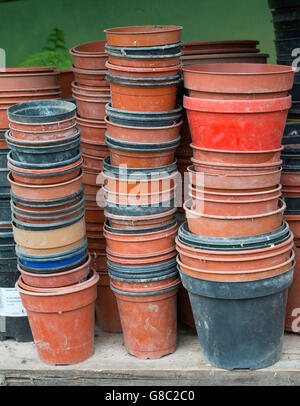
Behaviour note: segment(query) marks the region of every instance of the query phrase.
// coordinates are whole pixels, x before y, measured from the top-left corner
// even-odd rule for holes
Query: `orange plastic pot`
[[[86,205],[85,215],[86,223],[99,224],[103,224],[105,220],[104,209],[102,208],[95,208],[87,207]]]
[[[178,272],[176,275],[168,276],[169,275],[159,278],[155,278],[158,279],[153,281],[151,280],[146,280],[146,278],[141,279],[137,281],[133,279],[132,281],[124,280],[112,277],[111,278],[111,282],[112,286],[118,289],[123,291],[134,292],[147,292],[164,288],[169,284],[173,285],[174,281],[178,282]]]
[[[223,174],[198,172],[193,170],[193,166],[189,166],[187,169],[189,176],[190,183],[197,188],[211,188],[224,190],[243,190],[245,191],[253,189],[257,190],[261,189],[274,187],[281,182],[281,169],[274,170],[269,172],[256,173],[250,174],[245,174],[233,173],[232,169],[226,172],[225,170]]]
[[[169,289],[163,289],[151,292],[147,295],[141,296],[137,294],[131,294],[114,289],[117,300],[126,350],[130,354],[142,359],[156,359],[168,354],[172,353],[176,350],[177,340],[177,294],[180,281],[178,278]],[[153,311],[154,307],[157,311]]]
[[[241,251],[207,250],[198,248],[194,248],[181,243],[177,237],[176,242],[176,248],[180,256],[182,263],[188,266],[209,271],[224,271],[237,272],[251,270],[257,270],[263,268],[268,268],[272,266],[279,265],[286,262],[291,256],[294,245],[292,232],[290,236],[286,241],[276,245],[258,249],[252,249]]]
[[[108,87],[81,86],[79,85],[74,81],[72,83],[72,87],[74,94],[84,97],[96,97],[100,98],[105,97],[109,97],[110,95],[110,88]]]
[[[164,213],[160,213],[155,215],[141,216],[133,216],[129,217],[114,215],[104,210],[104,216],[109,219],[109,223],[113,228],[124,229],[134,229],[149,228],[159,226],[170,223],[174,218],[177,209],[174,208]]]
[[[294,235],[295,239],[296,240],[300,239],[300,215],[284,215],[284,221],[285,219],[288,223],[290,228]]]
[[[163,78],[171,76],[175,76],[179,72],[180,66],[179,64],[174,66],[160,67],[156,68],[140,67],[126,67],[112,64],[107,61],[106,66],[109,73],[113,75],[131,78]]]
[[[83,157],[83,164],[85,168],[88,168],[92,170],[97,170],[100,172],[102,171],[103,167],[103,157],[97,157],[83,153],[82,155]]]
[[[78,128],[77,128],[75,123],[66,128],[62,129],[58,129],[50,131],[35,132],[31,131],[21,130],[14,129],[14,128],[11,122],[9,126],[10,128],[10,136],[15,139],[25,141],[45,142],[47,141],[62,140],[65,138],[70,137],[78,132]]]
[[[185,88],[198,92],[196,96],[201,97],[201,92],[211,93],[211,98],[218,98],[220,93],[225,94],[228,99],[232,94],[239,95],[242,100],[249,95],[252,97],[257,94],[264,94],[265,98],[269,98],[272,93],[282,92],[283,97],[292,88],[294,79],[294,70],[292,67],[283,65],[240,63],[222,63],[212,64],[200,64],[187,67],[183,67],[184,82]]]
[[[72,96],[72,89],[71,84],[74,79],[74,74],[72,70],[73,69],[61,69],[57,70],[59,72],[58,81],[60,86],[61,92],[61,98],[64,99],[70,99]]]
[[[176,151],[176,147],[168,150],[160,151],[152,151],[126,150],[120,149],[117,147],[112,147],[111,145],[109,146],[110,164],[116,166],[127,165],[128,168],[148,168],[159,167],[171,164],[174,160],[175,153]]]
[[[196,328],[194,319],[190,302],[189,296],[187,290],[181,285],[178,292],[178,313],[179,319],[182,324],[186,325],[195,330],[196,330]]]
[[[109,87],[109,84],[105,78],[106,76],[106,70],[79,69],[73,66],[72,65],[72,69],[74,73],[75,81],[77,84],[86,86],[105,87]]]
[[[187,114],[193,143],[194,147],[223,150],[246,151],[261,151],[277,149],[281,146],[281,142],[288,112],[288,110],[291,106],[291,95],[285,97],[269,99],[255,100],[209,100],[202,98],[190,97],[184,96],[184,106],[187,110]]]
[[[202,148],[196,146],[192,144],[194,160],[209,164],[232,164],[236,165],[261,164],[277,163],[280,159],[280,154],[284,147],[276,148],[278,149],[259,151],[260,150],[252,151],[232,151]]]
[[[120,27],[103,30],[105,31],[107,43],[112,46],[136,47],[155,46],[171,44],[176,43],[180,41],[182,26],[162,25],[147,25],[145,26],[140,26]]]
[[[267,268],[242,271],[237,272],[233,271],[209,271],[201,269],[188,266],[182,263],[177,256],[177,261],[180,268],[180,271],[193,277],[208,280],[228,282],[238,282],[247,281],[266,278],[281,274],[291,268],[291,267],[294,262],[294,252],[291,256],[285,263]]]
[[[195,160],[194,158],[190,158],[193,164],[196,172],[201,172],[205,174],[220,175],[226,176],[227,175],[261,175],[267,173],[276,172],[282,169],[281,168],[282,160],[273,163],[253,164],[241,164],[219,163],[215,162],[212,164],[207,163],[209,162]]]
[[[110,102],[110,98],[109,96],[105,98],[104,95],[101,99],[97,97],[87,97],[79,96],[73,92],[73,96],[76,102],[78,114],[83,118],[90,119],[103,120],[105,114],[105,108],[106,104]]]
[[[77,114],[76,120],[79,127],[81,131],[81,141],[85,142],[86,141],[93,141],[100,142],[104,144],[105,142],[106,123],[104,121],[98,120],[91,120],[80,117]]]
[[[125,254],[112,253],[109,249],[106,249],[106,255],[108,259],[117,264],[124,265],[134,266],[141,265],[153,265],[162,263],[167,261],[175,257],[177,253],[176,253],[175,247],[165,252],[160,252],[154,255],[149,256],[145,256],[140,258],[129,257]]]
[[[20,287],[17,281],[16,288],[20,294],[23,305],[27,311],[29,321],[37,351],[40,358],[43,362],[54,364],[74,364],[84,361],[92,355],[94,350],[94,328],[95,304],[99,277],[95,271],[91,278],[85,282],[69,287],[59,288],[53,289],[53,292],[43,292],[42,288],[36,292],[28,291]]]
[[[287,197],[291,196],[292,197],[299,197],[300,195],[300,187],[294,186],[289,186],[285,185],[282,190],[282,192],[283,196],[287,196]]]
[[[64,120],[51,123],[36,124],[32,123],[21,123],[11,120],[9,126],[13,135],[15,130],[19,132],[30,133],[36,134],[37,133],[41,133],[49,131],[63,131],[63,135],[65,136],[64,132],[70,128],[76,125],[75,113],[74,116],[70,118]]]
[[[150,86],[136,85],[126,82],[129,84],[119,84],[119,83],[110,81],[112,107],[122,110],[129,111],[155,112],[172,110],[176,108],[176,99],[178,87],[178,83],[176,81],[164,82],[167,84],[156,85]]]
[[[28,72],[22,71],[10,73],[6,70],[6,72],[0,72],[0,89],[5,90],[11,91],[12,90],[22,89],[23,91],[38,88],[38,89],[45,88],[47,89],[53,87],[58,86],[58,77],[59,73],[55,71],[53,67],[53,70],[35,71]]]
[[[84,188],[84,193],[88,195],[96,195],[102,187],[103,183],[103,179],[102,174],[98,170],[88,169],[88,170],[84,168],[82,180]]]
[[[101,40],[99,41],[95,41],[82,44],[72,48],[69,52],[71,54],[73,61],[73,65],[78,68],[84,69],[101,70],[105,69],[105,63],[107,60],[107,56],[105,53],[105,47],[106,41]]]
[[[71,199],[68,195],[65,199],[63,199],[57,203],[59,204],[53,204],[53,202],[42,201],[36,202],[35,201],[23,202],[20,200],[13,200],[13,203],[15,207],[23,210],[27,210],[39,212],[48,211],[55,211],[59,209],[65,209],[70,208],[71,210],[73,206],[77,204],[81,200],[82,196],[80,193],[75,199],[71,195]]]
[[[119,256],[123,254],[125,258],[140,258],[151,257],[168,253],[174,250],[175,242],[175,236],[177,232],[177,223],[169,228],[159,231],[147,233],[129,234],[114,233],[106,230],[105,227],[103,234],[106,239],[107,245],[107,252],[110,254]]]
[[[15,166],[8,162],[8,168],[13,172],[12,176],[15,182],[17,182],[20,184],[43,185],[47,185],[59,183],[64,183],[73,179],[79,176],[81,171],[81,167],[83,160],[81,157],[80,159],[72,164],[66,166],[50,169],[36,170],[20,168]]]
[[[14,181],[13,178],[12,173],[8,173],[8,179],[11,185],[12,192],[17,196],[23,198],[27,199],[40,200],[45,200],[62,198],[70,195],[80,190],[82,183],[82,174],[73,179],[66,182],[54,184],[40,185],[23,184]]]
[[[179,65],[181,59],[180,55],[161,58],[128,58],[115,55],[108,55],[108,62],[115,65],[127,67],[135,67],[139,68],[140,67],[155,68]]]
[[[176,140],[179,136],[180,129],[182,124],[182,121],[178,123],[171,126],[159,127],[144,127],[128,126],[117,124],[110,122],[105,116],[104,120],[107,127],[107,130],[110,137],[117,140],[130,142],[151,143],[156,143],[172,141]]]
[[[90,269],[91,258],[89,257],[85,263],[79,267],[63,272],[50,274],[32,273],[25,271],[18,265],[18,269],[21,274],[22,279],[24,283],[33,287],[42,288],[58,288],[66,286],[74,285],[86,280]]]
[[[175,191],[175,187],[164,190],[160,192],[148,193],[139,193],[141,192],[136,193],[134,192],[129,194],[125,193],[113,192],[109,190],[105,186],[101,189],[103,189],[104,194],[107,201],[117,204],[121,204],[125,205],[132,204],[148,204],[150,205],[168,201],[174,198]]]
[[[91,257],[91,267],[97,271],[98,273],[101,272],[107,271],[107,259],[105,250],[97,249],[89,249],[89,253]]]
[[[191,202],[190,200],[184,203],[184,207],[189,228],[191,232],[198,235],[216,237],[243,237],[266,233],[273,231],[280,227],[283,219],[283,213],[286,208],[286,205],[283,200],[279,199],[279,207],[277,210],[270,212],[256,215],[246,216],[217,216],[201,214],[191,209]]]
[[[96,319],[99,326],[101,330],[113,333],[118,333],[122,332],[122,328],[116,298],[114,294],[110,288],[110,279],[109,275],[105,272],[98,272],[99,276],[99,281],[97,287],[96,312]]]
[[[288,293],[286,309],[285,330],[300,334],[299,333],[299,324],[298,320],[299,314],[298,310],[300,307],[299,299],[300,287],[300,274],[299,270],[300,262],[300,250],[299,243],[297,239],[294,248],[295,257],[296,265],[295,263],[294,276],[293,281],[289,288]]]
[[[38,91],[37,92],[28,90],[29,91],[1,92],[0,93],[0,104],[3,105],[8,104],[10,105],[19,103],[25,101],[31,100],[50,99],[57,99],[61,97],[61,94],[59,86],[58,87],[51,89],[45,89],[42,92]]]
[[[217,52],[222,53],[225,49],[226,53],[228,49],[236,50],[234,51],[238,53],[240,49],[248,48],[252,52],[257,52],[256,47],[259,43],[259,41],[253,40],[223,40],[221,41],[195,41],[183,42],[182,47],[184,52],[189,51],[193,51],[197,53],[204,53],[206,54],[211,52]]]
[[[91,250],[95,249],[98,250],[105,250],[106,248],[106,241],[104,237],[103,238],[104,233],[96,232],[96,233],[89,231],[87,231],[86,236],[87,234],[88,245],[88,249]]]
[[[300,187],[300,172],[284,172],[284,170],[281,174],[281,183],[283,186],[283,187],[288,189],[291,188],[296,188]]]
[[[278,205],[278,199],[281,195],[281,184],[275,190],[249,193],[239,193],[233,194],[203,191],[194,189],[190,187],[189,195],[192,199],[193,205],[193,210],[202,214],[222,216],[225,212],[227,216],[246,216],[267,213],[276,210]]]
[[[104,158],[109,155],[108,154],[108,148],[105,143],[103,143],[99,141],[91,141],[81,140],[80,145],[81,150],[84,155],[88,155],[103,159]]]

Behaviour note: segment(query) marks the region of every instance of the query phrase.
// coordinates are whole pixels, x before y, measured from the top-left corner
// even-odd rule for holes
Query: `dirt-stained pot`
[[[94,328],[95,304],[99,277],[95,271],[88,280],[79,284],[68,287],[54,289],[50,292],[44,292],[42,288],[37,288],[37,291],[33,292],[20,287],[17,281],[16,288],[20,293],[23,305],[27,311],[29,321],[38,353],[40,359],[44,362],[52,364],[75,364],[88,358],[93,354],[94,348]]]
[[[86,69],[82,69],[72,66],[72,69],[74,73],[75,80],[78,85],[81,85],[91,87],[95,86],[96,87],[109,87],[109,84],[106,79],[106,70],[102,69],[98,70]]]
[[[72,88],[71,84],[74,79],[74,74],[72,70],[73,69],[61,69],[57,70],[59,72],[58,81],[60,86],[61,92],[61,98],[64,99],[70,99],[72,96]]]
[[[81,140],[84,141],[93,141],[105,143],[105,133],[107,129],[105,122],[100,120],[93,120],[87,119],[80,117],[77,114],[76,120],[79,127],[81,131]]]
[[[77,109],[79,116],[86,119],[103,120],[105,115],[105,108],[106,104],[110,102],[111,99],[110,96],[103,96],[99,97],[95,96],[89,96],[79,95],[73,91],[73,96],[76,102]]]
[[[105,53],[105,47],[106,41],[101,40],[99,41],[95,41],[81,44],[72,48],[69,52],[71,55],[73,60],[73,64],[76,68],[85,69],[97,70],[101,70],[105,69],[105,64],[107,60],[107,56]]]

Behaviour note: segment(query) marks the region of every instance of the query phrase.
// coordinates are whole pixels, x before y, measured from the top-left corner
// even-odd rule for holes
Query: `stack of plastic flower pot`
[[[94,317],[96,293],[97,274],[91,272],[85,232],[84,203],[81,168],[82,160],[80,149],[80,130],[76,127],[75,114],[76,106],[70,102],[54,100],[42,100],[17,104],[8,108],[8,115],[10,122],[10,129],[6,134],[6,140],[9,147],[8,164],[10,171],[8,177],[11,187],[12,224],[19,270],[21,274],[16,285],[27,313],[32,333],[40,359],[45,362],[53,364],[74,364],[87,358],[93,353],[94,333]]]
[[[192,139],[193,156],[190,170],[190,198],[184,205],[188,221],[180,227],[177,240],[178,264],[183,284],[188,291],[201,348],[204,354],[211,363],[224,369],[247,368],[256,369],[265,367],[278,361],[281,355],[288,286],[292,283],[294,263],[293,236],[282,216],[286,206],[281,197],[281,188],[280,184],[282,139],[286,119],[291,100],[288,90],[292,87],[294,76],[293,68],[274,65],[233,63],[235,64],[196,65],[183,68],[185,86],[190,94],[184,98]]]
[[[176,265],[175,237],[177,233],[176,210],[174,202],[178,175],[175,157],[175,152],[180,142],[181,108],[176,106],[176,97],[180,78],[179,74],[180,38],[181,27],[173,26],[136,26],[105,30],[107,41],[106,49],[109,57],[107,78],[110,83],[112,102],[107,107],[107,133],[106,140],[110,155],[104,161],[104,179],[105,215],[107,219],[103,230],[107,241],[108,272],[111,279],[111,288],[116,296],[125,344],[127,352],[139,358],[159,358],[175,351],[177,342],[177,294],[180,281]]]

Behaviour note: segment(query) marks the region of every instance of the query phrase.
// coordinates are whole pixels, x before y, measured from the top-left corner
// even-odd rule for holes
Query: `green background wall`
[[[268,7],[267,0],[107,0],[24,0],[0,4],[0,48],[5,48],[7,55],[7,65],[12,66],[19,63],[27,56],[40,51],[45,44],[50,32],[56,25],[64,31],[68,48],[90,40],[105,39],[104,29],[118,26],[160,24],[173,24],[183,26],[182,41],[199,41],[241,39],[256,39],[260,41],[260,52],[270,53],[269,63],[275,62],[275,56],[273,26],[271,22],[271,13]]]

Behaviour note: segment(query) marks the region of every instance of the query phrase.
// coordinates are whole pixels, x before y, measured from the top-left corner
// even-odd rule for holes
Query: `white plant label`
[[[23,317],[27,315],[26,309],[23,307],[20,295],[18,291],[14,288],[0,288],[0,316],[9,317]]]

